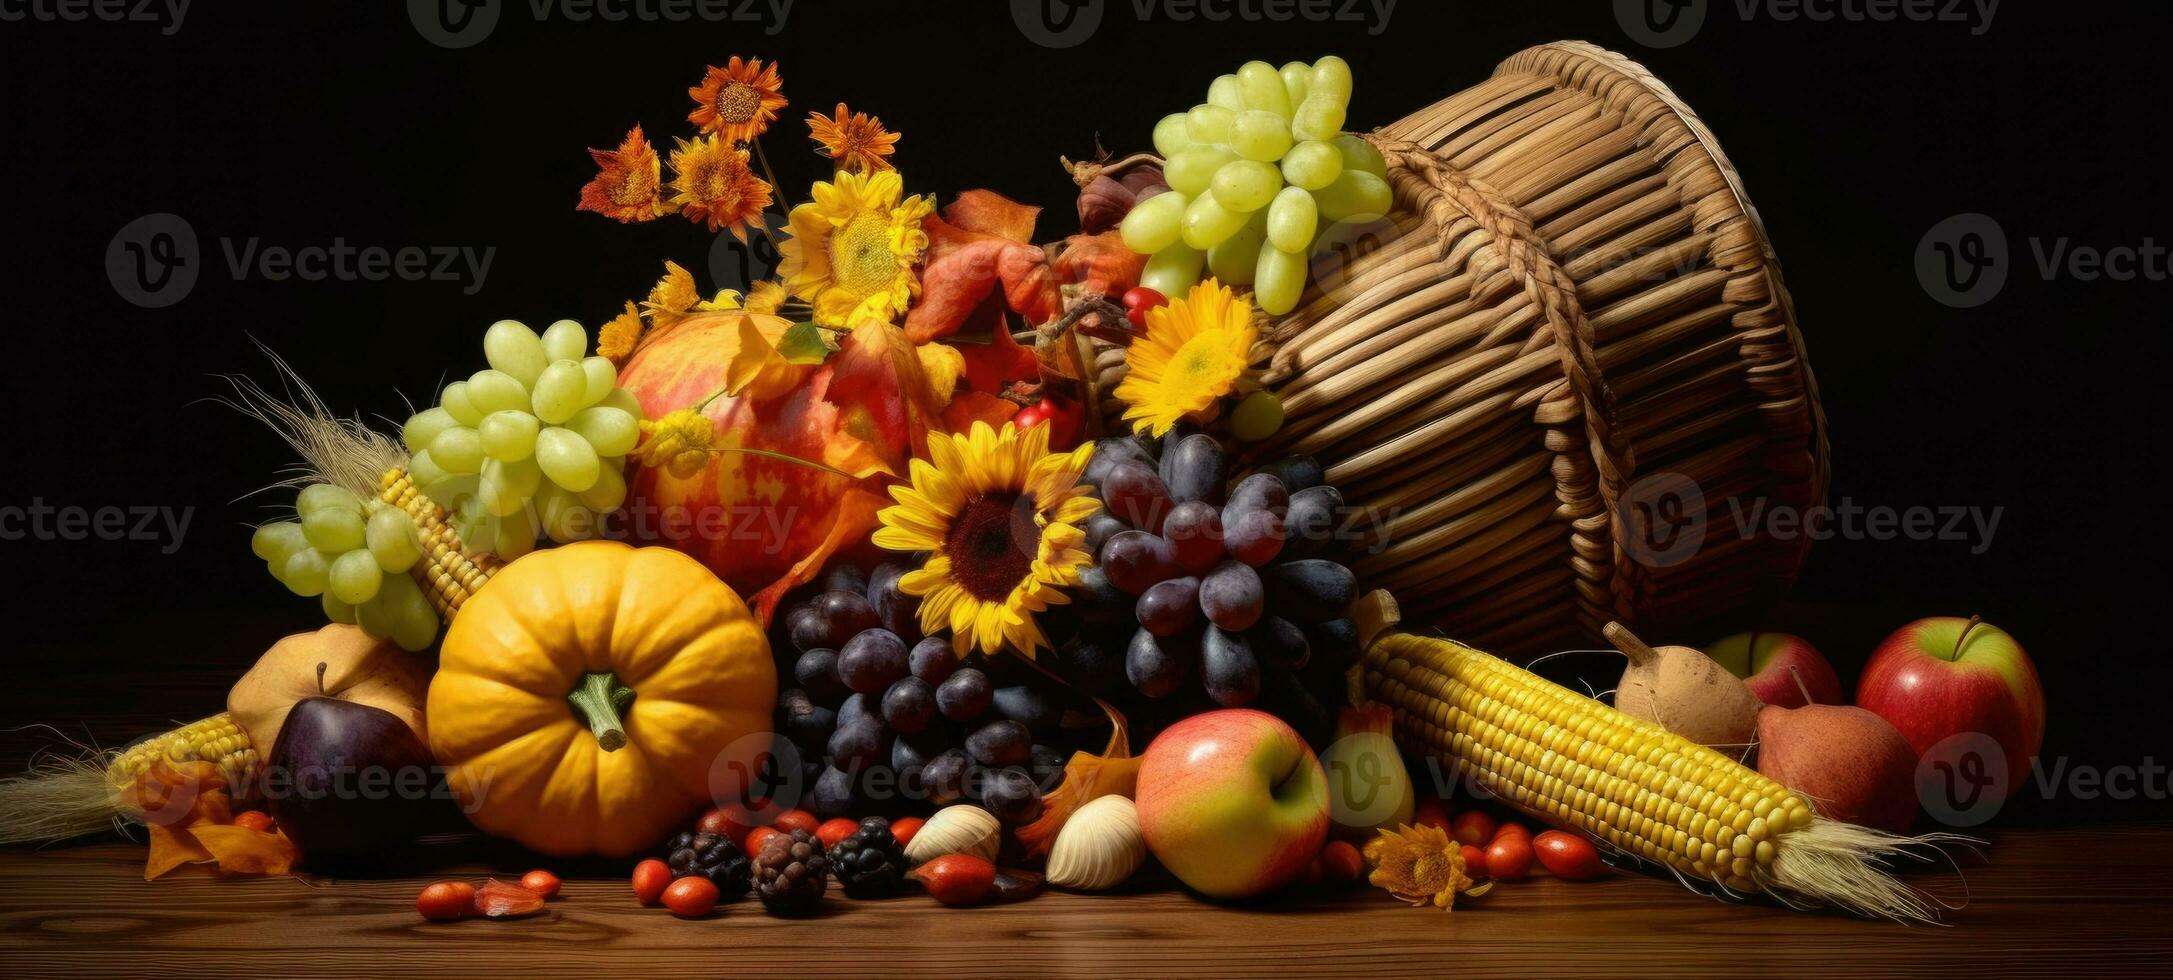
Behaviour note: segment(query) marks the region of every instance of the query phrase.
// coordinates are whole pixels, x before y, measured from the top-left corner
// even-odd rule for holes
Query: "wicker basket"
[[[1824,499],[1827,471],[1826,429],[1778,264],[1735,172],[1691,109],[1636,62],[1586,43],[1562,42],[1529,49],[1505,61],[1490,79],[1373,134],[1389,160],[1399,215],[1316,264],[1317,285],[1303,306],[1270,326],[1255,359],[1286,405],[1288,424],[1264,453],[1313,452],[1350,501],[1372,511],[1357,568],[1366,587],[1394,590],[1413,623],[1430,623],[1478,647],[1525,653],[1592,636],[1611,618],[1659,634],[1760,604],[1789,587],[1806,554],[1806,537],[1779,540],[1737,524],[1759,508],[1805,508]],[[1121,351],[1102,351],[1097,363],[1103,392],[1122,374]]]

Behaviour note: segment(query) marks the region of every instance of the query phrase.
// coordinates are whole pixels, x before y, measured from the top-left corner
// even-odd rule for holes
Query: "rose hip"
[[[476,889],[465,882],[438,882],[425,887],[418,897],[416,904],[417,910],[425,919],[435,922],[453,921],[467,917],[472,912]]]
[[[923,883],[928,893],[940,903],[950,906],[974,905],[986,900],[994,890],[996,869],[992,863],[977,856],[965,854],[952,854],[938,857],[922,864],[908,874]]]
[[[547,870],[537,869],[529,872],[520,879],[520,886],[547,899],[555,896],[563,884],[558,876]]]
[[[659,901],[671,883],[671,871],[664,861],[651,858],[636,864],[632,874],[632,889],[641,905],[654,905]]]
[[[716,907],[719,897],[719,890],[708,878],[700,876],[687,876],[674,881],[667,887],[662,896],[663,904],[678,918],[698,918],[709,914]]]

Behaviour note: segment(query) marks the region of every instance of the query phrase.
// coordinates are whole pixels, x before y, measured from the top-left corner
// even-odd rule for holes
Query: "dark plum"
[[[1318,623],[1344,617],[1356,596],[1356,579],[1347,567],[1323,559],[1306,559],[1276,565],[1266,570],[1265,579],[1279,614],[1303,624]]]
[[[1286,539],[1282,557],[1296,559],[1336,553],[1345,506],[1341,493],[1335,487],[1321,486],[1299,491],[1291,495],[1285,518]]]
[[[876,566],[869,576],[865,596],[882,626],[910,644],[918,642],[923,637],[917,617],[920,602],[919,598],[905,594],[899,586],[899,581],[910,569],[896,562],[885,562]]]
[[[1000,717],[1021,723],[1037,736],[1055,733],[1060,728],[1062,717],[1062,706],[1044,691],[1028,686],[1021,685],[995,689],[992,701],[993,709]]]
[[[886,740],[888,736],[881,721],[874,715],[861,715],[848,724],[841,724],[831,736],[828,746],[832,766],[848,770],[857,770],[887,759],[890,750]]]
[[[818,648],[803,653],[795,662],[793,674],[796,681],[811,699],[826,703],[834,703],[849,693],[837,671],[838,654],[833,650]]]
[[[1199,603],[1210,622],[1225,630],[1243,630],[1251,627],[1261,619],[1265,609],[1265,594],[1260,576],[1251,566],[1235,561],[1226,561],[1219,565],[1202,580],[1199,590]]]
[[[1103,625],[1128,621],[1133,611],[1134,597],[1111,584],[1105,568],[1098,564],[1082,569],[1078,586],[1074,589],[1072,605],[1076,607],[1082,621],[1090,624]],[[1101,554],[1107,550],[1106,544],[1103,550],[1095,554]]]
[[[838,656],[838,672],[846,687],[855,692],[873,695],[879,694],[909,673],[909,653],[905,640],[887,630],[876,628],[858,634],[845,644]]]
[[[1273,474],[1280,480],[1289,492],[1294,493],[1325,484],[1325,474],[1322,466],[1317,459],[1308,455],[1298,455],[1274,461],[1260,468],[1260,472]]]
[[[975,762],[984,766],[995,767],[1021,765],[1031,761],[1031,735],[1026,726],[1010,719],[1001,719],[982,726],[966,738],[966,749]]]
[[[941,752],[922,769],[920,782],[929,802],[941,806],[959,802],[965,798],[969,771],[973,764],[964,749],[952,748]]]
[[[888,726],[896,732],[910,734],[922,732],[933,722],[938,713],[933,687],[919,677],[907,676],[893,683],[883,695],[881,706],[882,717]]]
[[[1189,576],[1164,581],[1151,586],[1138,598],[1135,617],[1143,628],[1157,636],[1170,636],[1183,632],[1196,624],[1200,616],[1200,580]]]
[[[1106,512],[1136,528],[1159,533],[1167,514],[1174,505],[1167,488],[1153,469],[1141,462],[1127,462],[1113,468],[1100,488]]]
[[[1135,530],[1118,534],[1106,544],[1100,556],[1100,568],[1114,587],[1135,596],[1144,592],[1154,584],[1176,576],[1177,568],[1173,546],[1166,540],[1151,532]]]
[[[1132,436],[1097,440],[1094,456],[1082,476],[1082,483],[1097,486],[1102,484],[1111,469],[1125,462],[1140,462],[1151,467],[1156,465],[1156,456]]]
[[[932,685],[940,684],[955,672],[958,666],[958,658],[949,639],[941,636],[921,639],[909,652],[909,668],[911,674]]]
[[[1214,437],[1203,434],[1187,436],[1163,458],[1159,474],[1171,499],[1176,502],[1203,501],[1213,504],[1221,502],[1228,477],[1228,462],[1220,444]]]
[[[1196,642],[1188,635],[1158,637],[1143,628],[1135,633],[1126,653],[1125,666],[1127,678],[1140,693],[1149,698],[1163,698],[1177,691],[1188,675],[1191,661],[1196,655]]]
[[[1197,575],[1212,569],[1224,556],[1224,539],[1221,511],[1214,505],[1200,499],[1178,504],[1165,521],[1163,535],[1170,542],[1177,563],[1183,571]]]
[[[987,676],[977,668],[960,668],[935,689],[939,712],[952,721],[967,722],[977,719],[989,709],[993,698],[993,689]]]
[[[1025,770],[1015,767],[1008,767],[989,772],[982,783],[982,805],[1006,825],[1015,826],[1032,822],[1040,817],[1043,809],[1040,789]]]
[[[1274,560],[1283,547],[1289,497],[1278,477],[1268,474],[1254,474],[1238,484],[1221,512],[1225,549],[1231,557],[1254,567],[1263,566]]]
[[[1088,519],[1083,528],[1085,548],[1089,553],[1098,555],[1102,547],[1110,538],[1131,528],[1127,523],[1108,513],[1099,513]]]
[[[1227,708],[1241,707],[1251,704],[1259,693],[1262,681],[1260,661],[1243,635],[1209,627],[1201,643],[1201,669],[1203,685],[1208,696],[1218,704]]]
[[[1303,629],[1290,621],[1269,615],[1247,632],[1247,638],[1256,654],[1266,663],[1285,670],[1301,670],[1310,658],[1310,644]]]
[[[804,649],[824,648],[842,650],[845,644],[860,633],[880,628],[882,624],[875,611],[861,592],[838,590],[824,593],[815,597],[807,607],[813,613],[810,618],[795,621],[794,643]],[[804,642],[798,628],[804,625],[810,631],[807,638],[815,642]]]

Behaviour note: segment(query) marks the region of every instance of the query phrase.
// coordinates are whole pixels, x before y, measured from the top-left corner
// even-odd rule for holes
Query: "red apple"
[[[1138,774],[1136,798],[1142,834],[1155,857],[1184,883],[1211,898],[1238,899],[1270,891],[1304,871],[1321,849],[1331,822],[1326,774],[1303,739],[1289,724],[1259,710],[1235,709],[1208,712],[1182,720],[1162,732],[1145,750]]]
[[[1705,654],[1745,681],[1762,704],[1783,707],[1801,707],[1807,703],[1844,704],[1843,688],[1833,667],[1808,640],[1785,633],[1752,632],[1730,635],[1707,646]],[[1801,675],[1801,687],[1789,670],[1792,666]],[[1809,690],[1810,702],[1805,701],[1804,690]]]
[[[2004,752],[2007,768],[2004,782],[1991,788],[1995,800],[2022,783],[2042,743],[2046,705],[2037,673],[2026,652],[2009,634],[1976,618],[1939,617],[1919,620],[1896,631],[1878,647],[1863,672],[1856,697],[1859,705],[1890,721],[1921,757],[1930,754],[1933,746],[1954,735],[1972,733],[1988,738]]]

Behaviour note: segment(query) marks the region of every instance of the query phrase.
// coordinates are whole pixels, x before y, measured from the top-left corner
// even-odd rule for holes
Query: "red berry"
[[[416,905],[419,913],[428,920],[435,922],[453,921],[469,916],[476,888],[464,882],[438,882],[425,887],[418,897]]]
[[[807,810],[793,809],[781,813],[772,821],[771,826],[782,831],[802,830],[812,835],[819,829],[820,820]]]
[[[236,814],[233,818],[232,822],[234,826],[258,832],[268,832],[274,827],[274,819],[267,813],[260,810],[252,810]]]
[[[1127,309],[1127,318],[1136,330],[1142,331],[1146,330],[1146,315],[1149,310],[1168,304],[1168,299],[1161,292],[1145,287],[1136,287],[1124,293],[1123,304]]]
[[[834,847],[841,841],[856,831],[858,827],[858,822],[846,817],[839,817],[826,821],[819,826],[815,835],[826,849]]]
[[[671,883],[671,871],[664,861],[651,858],[636,864],[632,874],[632,889],[640,904],[653,905],[659,901]]]
[[[1451,835],[1462,843],[1472,845],[1484,845],[1493,839],[1496,825],[1493,819],[1482,811],[1470,810],[1456,816],[1451,824]]]
[[[1022,409],[1013,416],[1012,420],[1018,429],[1022,431],[1049,420],[1048,401],[1043,402]]]
[[[908,845],[916,833],[921,829],[925,822],[924,818],[914,816],[900,817],[891,823],[891,832],[901,847]]]
[[[1366,874],[1365,862],[1358,849],[1348,841],[1333,841],[1325,845],[1318,859],[1329,877],[1339,881],[1352,882],[1362,880]]]
[[[713,911],[719,899],[719,890],[708,878],[696,875],[681,878],[671,883],[663,893],[662,900],[666,907],[676,916],[682,918],[699,918]]]
[[[1451,833],[1450,813],[1446,802],[1438,798],[1429,798],[1417,800],[1412,819],[1412,824],[1418,826],[1431,826],[1441,830],[1445,833]]]
[[[724,836],[732,840],[736,844],[742,841],[750,828],[740,816],[721,808],[716,808],[708,811],[701,817],[697,825],[697,832]]]
[[[541,896],[548,898],[555,896],[559,891],[562,883],[558,876],[547,870],[538,869],[529,872],[520,879],[520,886]]]
[[[1535,858],[1533,847],[1529,839],[1513,835],[1505,835],[1496,838],[1486,849],[1485,862],[1491,876],[1500,879],[1514,879],[1522,877],[1529,872]]]
[[[1486,877],[1488,873],[1488,869],[1485,851],[1479,847],[1467,844],[1461,846],[1460,851],[1466,867],[1466,874],[1474,879]]]
[[[1566,880],[1585,880],[1598,877],[1605,873],[1605,867],[1594,845],[1584,837],[1567,832],[1551,830],[1540,834],[1532,841],[1537,861],[1556,877]]]
[[[743,850],[746,854],[751,855],[759,854],[765,842],[772,837],[786,833],[774,827],[759,827],[751,830],[745,839]]]

